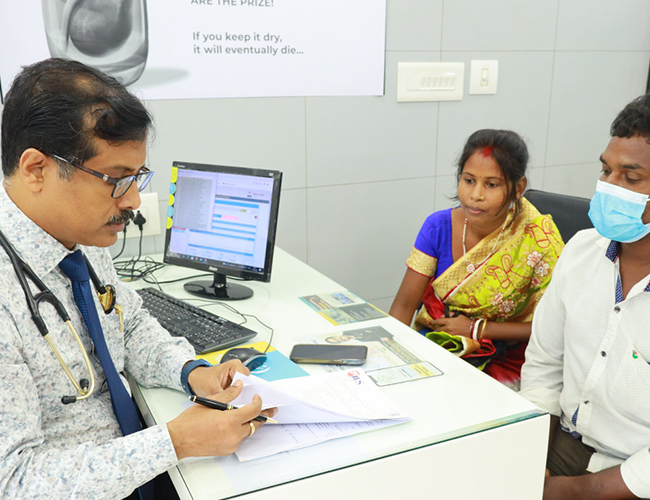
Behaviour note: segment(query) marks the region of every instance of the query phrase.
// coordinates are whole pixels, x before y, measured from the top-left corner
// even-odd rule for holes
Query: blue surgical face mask
[[[589,216],[599,234],[606,238],[623,243],[631,243],[641,239],[650,233],[650,224],[644,224],[641,219],[649,199],[648,195],[632,191],[606,182],[598,181],[595,193],[590,203]]]

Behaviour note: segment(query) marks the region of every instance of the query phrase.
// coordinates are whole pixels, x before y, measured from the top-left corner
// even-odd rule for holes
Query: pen
[[[213,409],[222,411],[233,410],[238,409],[238,407],[225,403],[205,398],[198,396],[193,395],[189,397],[190,401],[204,406]],[[256,417],[252,420],[269,423],[278,424],[279,422],[273,419],[262,414],[261,414]]]

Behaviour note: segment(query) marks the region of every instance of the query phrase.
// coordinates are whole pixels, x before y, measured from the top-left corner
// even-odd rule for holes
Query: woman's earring
[[[512,209],[514,205],[514,201],[511,200],[509,207],[509,209]]]

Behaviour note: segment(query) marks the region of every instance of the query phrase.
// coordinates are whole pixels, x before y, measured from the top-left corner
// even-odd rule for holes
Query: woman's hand
[[[435,331],[443,331],[451,335],[458,335],[471,338],[471,333],[470,328],[473,321],[469,318],[461,314],[455,317],[447,318],[441,318],[432,320],[429,326]]]

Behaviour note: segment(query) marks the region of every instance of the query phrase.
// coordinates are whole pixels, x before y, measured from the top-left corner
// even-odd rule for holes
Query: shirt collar
[[[620,242],[615,241],[611,240],[607,246],[606,255],[607,258],[614,263],[617,261],[619,255],[620,249]],[[650,292],[650,279],[643,291],[646,292]],[[617,292],[620,287],[620,274],[619,276],[617,286]],[[622,291],[621,293],[621,300],[622,298]]]
[[[620,243],[616,241],[612,240],[608,244],[606,252],[606,257],[613,262],[615,262],[618,258],[620,247]]]
[[[0,229],[19,255],[31,268],[37,276],[42,277],[51,272],[70,251],[57,240],[26,216],[7,194],[3,186],[0,190]]]

